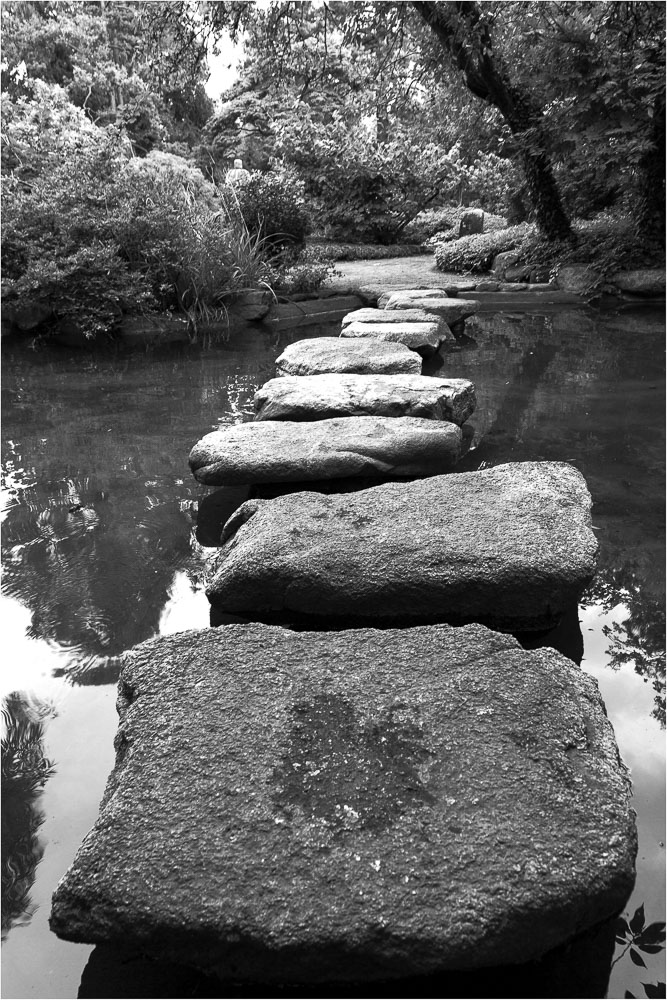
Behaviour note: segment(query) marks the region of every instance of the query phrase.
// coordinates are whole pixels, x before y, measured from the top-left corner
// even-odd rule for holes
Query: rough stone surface
[[[341,327],[343,329],[353,323],[400,323],[423,322],[433,322],[433,314],[419,308],[411,308],[389,312],[382,308],[371,308],[367,307],[349,312],[342,320]]]
[[[633,886],[636,839],[629,781],[594,680],[552,649],[526,653],[514,639],[478,627],[312,633],[239,625],[182,633],[146,642],[126,655],[120,682],[117,757],[96,822],[54,895],[50,928],[66,940],[121,944],[131,940],[154,958],[200,966],[227,979],[267,982],[370,980],[531,960],[622,909]]]
[[[629,271],[620,271],[615,273],[611,280],[623,292],[640,295],[665,296],[666,278],[665,269],[645,268]]]
[[[557,284],[560,289],[575,294],[579,294],[586,293],[594,282],[600,277],[599,272],[587,264],[573,264],[560,267],[557,274]]]
[[[272,483],[377,476],[423,476],[441,473],[451,468],[460,457],[462,433],[454,423],[410,417],[377,417],[365,416],[303,422],[271,421],[238,424],[206,435],[191,451],[190,466],[196,479],[206,485],[235,485],[249,483]]]
[[[527,462],[402,484],[387,484],[344,496],[325,496],[300,493],[270,501],[252,500],[244,503],[225,525],[219,562],[207,592],[210,602],[226,613],[279,621],[291,615],[396,623],[447,621],[455,624],[476,621],[509,631],[553,628],[565,608],[576,601],[594,574],[597,543],[590,526],[591,499],[581,473],[565,463]]]
[[[504,270],[504,280],[507,282],[529,282],[531,274],[532,266],[528,264],[508,264]]]
[[[473,384],[467,380],[438,378],[419,375],[331,375],[273,378],[255,393],[255,420],[320,420],[334,417],[367,415],[397,417],[408,416],[439,420],[447,420],[460,425],[471,415],[475,407],[475,393]]]
[[[420,374],[422,365],[418,357],[405,345],[376,339],[344,340],[339,337],[322,337],[298,341],[289,345],[276,361],[277,370],[284,375],[302,375],[337,373],[368,374]]]
[[[494,276],[500,280],[503,280],[505,275],[506,269],[510,266],[515,264],[518,258],[518,255],[516,251],[506,251],[498,254],[493,260],[492,269]]]
[[[465,212],[462,217],[459,224],[459,237],[482,233],[484,230],[484,212],[479,209],[472,209]]]
[[[412,304],[438,315],[449,325],[472,315],[478,311],[479,305],[478,301],[456,298],[426,297],[415,299],[406,299],[403,292],[397,292],[389,298],[386,306],[387,310],[403,309]]]
[[[479,292],[484,291],[499,291],[501,286],[499,281],[489,280],[483,280],[477,284],[475,290]]]
[[[394,295],[399,294],[412,304],[403,308],[408,308],[415,307],[420,308],[420,300],[427,298],[448,298],[449,296],[447,289],[440,287],[422,288],[402,288],[392,292],[387,295],[387,300],[381,304],[378,301],[378,307],[382,309],[386,309],[387,303]]]
[[[424,357],[431,357],[444,342],[455,340],[449,326],[441,319],[432,314],[429,322],[394,322],[390,321],[376,322],[352,322],[342,328],[340,337],[353,339],[362,338],[382,339],[388,342],[402,344]]]
[[[274,295],[270,291],[254,290],[245,290],[231,295],[227,300],[229,309],[237,316],[246,320],[262,319],[268,312],[274,300]]]

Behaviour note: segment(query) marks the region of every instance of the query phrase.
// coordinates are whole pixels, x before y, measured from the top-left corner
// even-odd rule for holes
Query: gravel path
[[[433,255],[424,255],[377,260],[371,260],[344,262],[336,262],[335,266],[337,274],[325,282],[324,287],[340,291],[368,287],[382,291],[390,289],[400,289],[420,287],[443,287],[455,285],[460,288],[468,283],[472,289],[476,279],[469,280],[460,274],[444,273],[436,269]]]

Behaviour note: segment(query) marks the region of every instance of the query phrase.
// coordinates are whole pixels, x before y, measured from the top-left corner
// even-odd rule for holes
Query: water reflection
[[[5,495],[2,547],[6,594],[30,616],[27,635],[50,644],[49,669],[79,683],[110,684],[116,679],[120,652],[156,633],[207,625],[209,606],[203,594],[204,547],[216,545],[220,524],[245,497],[243,490],[212,493],[195,484],[186,461],[193,443],[220,424],[248,420],[254,390],[274,375],[273,361],[288,341],[314,335],[303,328],[274,337],[256,332],[248,342],[205,353],[176,351],[148,356],[93,358],[70,352],[6,350],[3,365],[3,472]],[[625,681],[633,670],[654,688],[654,698],[635,701],[631,728],[616,721],[629,710],[627,696],[615,707],[605,693],[618,732],[633,740],[634,754],[621,747],[633,770],[640,823],[651,830],[640,855],[641,903],[652,890],[651,919],[660,915],[657,835],[653,836],[657,764],[647,760],[645,731],[664,719],[665,675],[662,659],[664,620],[664,413],[663,380],[664,316],[660,313],[606,315],[578,312],[540,316],[484,315],[468,323],[469,338],[441,358],[440,374],[471,378],[478,387],[479,408],[466,429],[473,437],[460,472],[508,461],[545,460],[571,461],[585,476],[594,499],[593,521],[600,544],[599,573],[584,599],[584,639],[596,609],[614,610],[600,647],[600,671]],[[35,729],[24,728],[27,761],[36,763],[35,782],[25,781],[15,810],[16,850],[10,863],[16,900],[4,908],[9,923],[30,918],[30,887],[41,852],[39,795],[51,765],[44,752],[42,715],[30,715],[32,699],[13,695],[8,702],[13,719],[30,718]],[[551,968],[531,969],[532,982],[495,978],[474,988],[449,975],[433,995],[484,995],[603,996],[610,960],[607,936],[599,952],[601,965],[583,953],[570,952],[562,974],[597,977],[594,984],[563,985]],[[220,984],[208,985],[188,970],[151,986],[134,964],[122,965],[118,955],[100,962],[101,949],[95,949],[81,986],[80,996],[219,995]],[[579,660],[583,636],[573,609],[557,635],[541,638]],[[58,974],[66,946],[54,941],[54,961],[42,959],[44,977]],[[32,654],[13,664],[41,686]],[[43,940],[31,943],[31,955],[47,954]],[[3,845],[11,854],[14,835],[3,830]],[[86,795],[73,781],[70,798]],[[12,675],[12,686],[23,689],[25,683]]]
[[[196,438],[222,423],[247,419],[257,387],[273,374],[274,351],[267,335],[255,336],[255,351],[227,349],[207,354],[170,354],[159,358],[111,357],[95,360],[67,354],[9,354],[3,364],[3,461],[4,517],[2,551],[5,568],[4,592],[31,609],[30,637],[54,642],[69,652],[67,672],[74,679],[105,684],[118,673],[117,656],[124,650],[156,633],[175,573],[184,570],[197,577],[198,553],[192,549],[190,536],[202,490],[190,476],[186,457]]]
[[[53,764],[46,758],[43,745],[44,729],[44,718],[53,714],[53,706],[15,691],[3,700],[2,773],[2,937],[3,941],[12,927],[28,923],[35,911],[30,902],[30,893],[44,849],[38,831],[45,819],[39,804],[42,789],[53,770]]]
[[[632,565],[618,568],[605,567],[600,570],[584,596],[583,605],[593,604],[598,605],[607,613],[616,610],[616,615],[610,624],[605,624],[601,630],[610,642],[606,651],[608,667],[617,671],[624,664],[632,665],[637,674],[652,685],[655,695],[652,715],[665,729],[665,608],[664,599],[651,596],[651,588]]]
[[[74,678],[106,683],[115,673],[120,652],[156,633],[176,574],[184,571],[198,589],[205,555],[200,547],[218,544],[220,526],[246,496],[244,489],[209,492],[195,483],[186,464],[192,443],[217,425],[248,419],[255,389],[274,374],[273,361],[287,341],[314,333],[306,328],[277,336],[259,331],[218,351],[93,359],[68,352],[10,353],[4,363],[3,424],[6,503],[2,548],[6,571],[5,592],[31,609],[30,635],[52,641],[69,652],[67,673]],[[657,359],[662,356],[664,318],[658,313],[606,315],[579,311],[536,315],[480,315],[467,323],[467,338],[439,359],[442,373],[471,378],[477,385],[478,409],[466,429],[472,440],[458,470],[468,471],[506,461],[547,459],[571,461],[584,473],[594,498],[594,522],[600,543],[600,586],[611,590],[606,599],[627,604],[628,627],[609,637],[612,665],[631,653],[651,683],[660,683],[658,610],[665,591],[655,586],[662,558],[664,452],[662,375]],[[580,642],[573,633],[572,658],[580,657]],[[371,484],[354,482],[354,490]]]
[[[78,998],[189,997],[255,997],[260,996],[318,998],[348,996],[452,997],[467,998],[491,997],[544,998],[580,997],[603,998],[606,994],[613,949],[616,922],[612,918],[543,956],[541,960],[518,966],[506,966],[462,972],[458,971],[386,981],[356,983],[268,984],[246,983],[209,977],[194,969],[150,961],[135,951],[121,951],[105,946],[96,946],[83,973]]]

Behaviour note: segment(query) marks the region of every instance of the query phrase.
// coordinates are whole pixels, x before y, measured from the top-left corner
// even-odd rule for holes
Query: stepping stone
[[[377,303],[377,307],[382,310],[386,309],[386,304],[393,295],[398,293],[409,299],[413,300],[410,308],[419,304],[416,300],[426,297],[428,298],[437,297],[447,298],[449,294],[448,290],[441,287],[427,289],[396,289],[382,293],[378,298]]]
[[[405,483],[385,484],[351,494],[332,496],[302,492],[271,500],[246,500],[225,525],[217,570],[207,591],[210,602],[222,612],[273,622],[321,619],[331,627],[338,620],[344,623],[407,625],[443,621],[458,624],[475,621],[506,631],[544,630],[555,626],[564,610],[576,602],[594,574],[597,543],[591,528],[591,499],[581,473],[563,462],[525,462]]]
[[[117,758],[95,824],[54,894],[50,926],[64,940],[116,945],[136,939],[143,952],[157,959],[197,966],[228,980],[266,982],[370,981],[448,970],[527,962],[622,910],[633,886],[636,834],[628,779],[594,679],[552,649],[525,652],[516,641],[478,626],[302,633],[263,626],[234,625],[159,637],[126,653],[120,683]]]
[[[191,451],[189,462],[195,478],[205,485],[225,486],[243,484],[313,481],[351,477],[414,476],[436,475],[453,467],[460,456],[462,436],[460,428],[449,422],[409,417],[347,417],[309,422],[271,421],[237,424],[206,435]]]
[[[432,315],[431,321],[399,323],[390,321],[384,322],[353,322],[341,328],[341,338],[368,338],[402,344],[424,357],[429,357],[435,353],[444,342],[456,340],[447,324]],[[380,315],[388,315],[385,311]]]
[[[276,361],[276,366],[281,374],[299,376],[331,373],[390,374],[421,374],[421,362],[409,348],[399,343],[391,343],[381,340],[344,341],[339,337],[323,337],[299,341],[289,345]]]
[[[479,310],[480,303],[475,300],[429,296],[419,297],[408,297],[402,292],[397,292],[390,297],[385,307],[387,311],[400,310],[416,306],[441,317],[447,324],[451,325],[472,315]]]
[[[388,323],[434,322],[433,314],[421,308],[410,308],[388,312],[384,309],[366,307],[347,313],[342,320],[341,327],[343,329],[353,323]]]
[[[472,383],[462,379],[447,379],[415,375],[345,375],[327,374],[272,379],[257,391],[254,397],[256,420],[320,420],[334,417],[367,415],[397,417],[410,416],[438,420],[446,420],[461,425],[475,409],[475,391]]]

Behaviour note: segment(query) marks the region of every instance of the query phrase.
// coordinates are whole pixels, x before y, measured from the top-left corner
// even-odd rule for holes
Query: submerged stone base
[[[273,982],[363,981],[530,961],[621,910],[632,888],[636,843],[628,780],[594,680],[553,650],[523,651],[515,640],[474,625],[461,630],[442,626],[406,630],[299,633],[263,626],[229,626],[153,639],[126,655],[120,686],[116,766],[109,780],[98,820],[54,895],[50,928],[66,940],[121,944],[128,941],[155,958],[198,966],[228,979]]]

